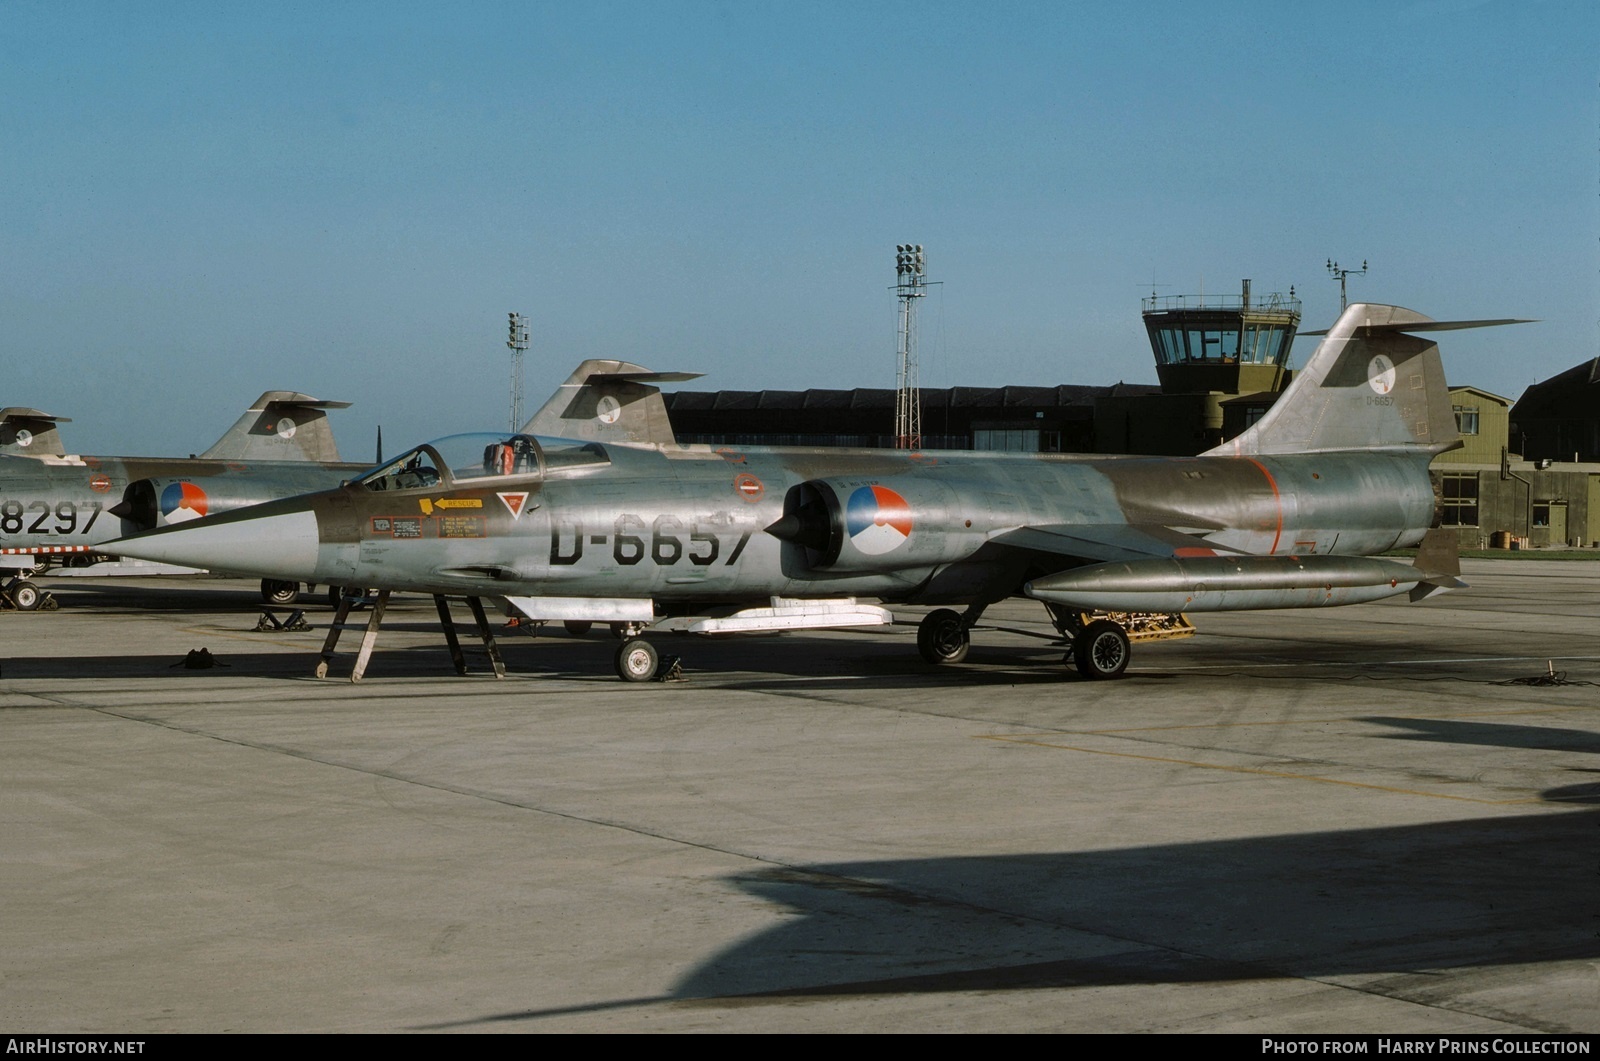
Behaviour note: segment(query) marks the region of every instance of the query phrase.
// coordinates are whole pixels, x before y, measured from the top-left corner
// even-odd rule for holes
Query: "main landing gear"
[[[1060,639],[1056,643],[1068,647],[1063,662],[1075,668],[1083,678],[1096,681],[1123,677],[1131,657],[1131,643],[1136,640],[1152,640],[1192,636],[1194,629],[1183,614],[1084,612],[1048,603],[1046,608]],[[984,609],[978,604],[962,612],[941,608],[927,614],[918,626],[917,647],[923,659],[933,665],[957,664],[966,658],[970,647],[970,631]]]
[[[1122,626],[1109,620],[1098,620],[1088,624],[1074,637],[1067,658],[1074,662],[1080,675],[1090,680],[1103,680],[1120,678],[1126,670],[1131,654],[1130,638]]]
[[[969,625],[962,614],[950,609],[938,609],[925,616],[919,625],[917,638],[918,650],[924,660],[932,665],[940,665],[960,663],[965,659],[970,648]]]

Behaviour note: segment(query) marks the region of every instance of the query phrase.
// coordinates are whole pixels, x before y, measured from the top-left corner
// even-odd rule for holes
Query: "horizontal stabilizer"
[[[1452,321],[1397,322],[1369,323],[1361,325],[1361,330],[1372,332],[1382,331],[1397,332],[1429,332],[1461,330],[1527,323],[1539,323],[1533,319],[1492,319]],[[1331,330],[1319,330],[1317,331],[1301,331],[1296,334],[1303,336],[1326,336]]]
[[[340,457],[326,414],[326,410],[347,408],[352,403],[320,400],[298,392],[280,390],[264,392],[218,442],[200,456],[209,459],[248,461],[299,461],[340,462]]]
[[[608,372],[594,373],[587,377],[588,382],[597,384],[615,382],[629,382],[651,384],[667,382],[679,382],[692,380],[701,377],[704,373],[684,372],[662,372],[641,371],[637,372]]]

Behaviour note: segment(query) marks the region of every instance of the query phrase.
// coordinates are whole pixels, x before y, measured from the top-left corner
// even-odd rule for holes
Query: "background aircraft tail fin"
[[[267,391],[260,397],[218,442],[199,456],[208,459],[339,462],[340,458],[325,410],[347,408],[348,402],[324,401],[293,391]]]
[[[70,422],[71,418],[52,415],[33,408],[7,407],[0,410],[0,453],[40,456],[60,456],[66,453],[56,425],[62,422]]]
[[[1441,322],[1397,306],[1359,303],[1350,305],[1328,331],[1303,333],[1325,337],[1295,380],[1255,425],[1207,454],[1217,456],[1317,452],[1359,449],[1404,449],[1437,454],[1461,445],[1436,343],[1409,333],[1525,323],[1509,319]]]
[[[659,388],[651,384],[698,379],[699,373],[653,372],[641,366],[618,360],[593,359],[582,362],[538,412],[523,426],[523,433],[545,435],[582,440],[637,445],[674,445],[676,441]]]

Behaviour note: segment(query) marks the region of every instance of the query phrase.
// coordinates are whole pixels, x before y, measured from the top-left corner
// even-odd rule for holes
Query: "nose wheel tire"
[[[264,601],[269,604],[277,606],[286,606],[294,604],[300,595],[300,587],[299,582],[269,579],[261,579],[261,594]]]
[[[647,641],[640,639],[625,640],[618,650],[615,661],[618,675],[626,682],[644,682],[653,678],[657,670],[659,659],[656,649]]]
[[[959,613],[950,609],[938,609],[926,615],[919,625],[917,638],[919,653],[926,662],[936,665],[960,663],[966,657],[970,647],[970,635]]]
[[[1078,671],[1085,678],[1093,680],[1106,680],[1120,678],[1127,668],[1131,653],[1130,641],[1125,631],[1119,624],[1106,620],[1098,620],[1085,627],[1074,640],[1071,655]]]
[[[21,582],[14,585],[11,591],[11,598],[17,609],[21,611],[31,611],[36,609],[40,606],[41,594],[38,588],[27,582]]]

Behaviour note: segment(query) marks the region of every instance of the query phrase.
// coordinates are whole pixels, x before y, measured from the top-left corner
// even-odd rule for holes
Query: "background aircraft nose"
[[[105,550],[122,556],[201,568],[217,573],[254,575],[313,580],[318,556],[318,524],[314,512],[306,510],[288,512],[240,518],[227,515],[108,543]]]

